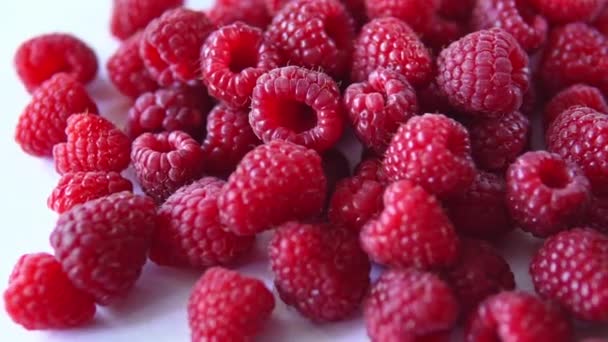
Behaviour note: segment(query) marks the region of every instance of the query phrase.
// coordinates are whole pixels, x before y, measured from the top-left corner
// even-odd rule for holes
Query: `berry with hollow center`
[[[110,26],[110,30],[113,36],[119,39],[124,40],[132,36],[137,32],[146,28],[149,23],[166,11],[173,8],[182,6],[185,0],[114,0],[113,2]]]
[[[565,89],[556,94],[545,106],[543,119],[544,127],[548,128],[553,121],[563,112],[575,106],[583,106],[591,108],[602,113],[608,113],[608,104],[602,93],[598,88],[586,85],[587,84],[576,84]]]
[[[371,219],[375,216],[380,213],[383,207],[382,196],[384,192],[384,186],[376,180],[371,180],[356,176],[354,177],[345,179],[339,182],[329,204],[328,215],[330,222],[336,225],[345,227],[357,232]]]

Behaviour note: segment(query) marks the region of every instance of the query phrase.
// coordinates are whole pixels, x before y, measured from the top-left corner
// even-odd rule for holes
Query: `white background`
[[[19,114],[29,101],[29,95],[18,80],[13,67],[13,54],[21,42],[37,34],[52,32],[71,32],[84,40],[95,49],[100,60],[99,78],[87,87],[99,106],[101,113],[121,126],[131,102],[116,92],[108,82],[105,72],[105,61],[118,45],[109,34],[110,0],[46,0],[0,1],[0,229],[0,284],[5,284],[16,260],[24,253],[50,251],[48,235],[52,231],[57,215],[46,207],[46,199],[58,180],[51,160],[42,160],[25,155],[13,140],[14,130]],[[201,273],[157,267],[148,263],[143,275],[128,298],[109,308],[100,309],[94,322],[86,327],[60,332],[29,332],[12,322],[3,309],[0,310],[0,341],[94,341],[131,342],[135,340],[168,342],[189,340],[185,309],[190,288]],[[292,310],[283,305],[277,296],[277,308],[259,341],[367,341],[361,318],[335,324],[315,325],[300,317]],[[534,250],[539,247],[540,242],[517,232],[512,234],[499,246],[513,267],[519,288],[525,291],[533,291],[527,272],[527,265]],[[253,258],[248,264],[238,267],[243,273],[261,278],[272,289],[272,283],[265,256],[266,235],[261,240]],[[578,332],[590,336],[608,336],[608,328],[601,330],[581,327]],[[205,9],[211,1],[189,1],[190,8]]]

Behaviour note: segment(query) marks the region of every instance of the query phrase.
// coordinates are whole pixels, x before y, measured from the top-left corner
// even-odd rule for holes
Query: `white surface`
[[[74,33],[93,47],[100,58],[100,76],[88,88],[103,114],[118,123],[123,121],[130,102],[116,92],[108,82],[103,69],[108,56],[116,49],[118,43],[111,38],[108,28],[110,0],[83,1],[79,0],[0,1],[0,100],[2,115],[0,127],[0,147],[2,163],[0,170],[0,219],[0,283],[4,285],[13,266],[20,254],[50,250],[48,236],[54,226],[57,215],[46,207],[46,199],[58,179],[50,160],[42,160],[25,155],[13,141],[14,129],[18,116],[29,100],[29,96],[20,83],[12,66],[13,53],[22,41],[37,34],[57,31]],[[124,302],[99,311],[94,322],[87,327],[61,332],[28,332],[12,322],[3,309],[0,309],[0,341],[73,341],[90,342],[95,341],[130,342],[134,340],[168,342],[189,340],[185,309],[190,288],[201,273],[160,268],[149,263],[136,287]],[[277,307],[260,341],[367,341],[361,318],[336,324],[313,325],[288,308],[277,297]],[[503,242],[501,247],[514,269],[519,288],[526,291],[532,290],[527,271],[527,264],[534,249],[539,246],[539,242],[519,233],[514,233]],[[239,268],[244,273],[264,279],[267,285],[273,287],[265,256],[266,237],[262,238],[256,251],[254,261]],[[608,336],[608,329],[594,331],[590,328],[582,328],[586,335]],[[204,8],[210,1],[189,1],[192,8]]]

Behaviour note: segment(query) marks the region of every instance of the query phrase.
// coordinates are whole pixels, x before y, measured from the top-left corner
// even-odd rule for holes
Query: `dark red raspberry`
[[[53,155],[57,172],[61,174],[72,172],[105,171],[115,171],[120,172],[129,166],[130,142],[129,138],[109,121],[100,116],[88,113],[83,114],[74,114],[67,119],[67,126],[65,132],[67,136],[67,142],[58,144],[53,147]]]
[[[451,265],[457,260],[459,243],[455,230],[443,210],[438,200],[422,188],[408,181],[399,181],[388,186],[383,196],[384,209],[378,218],[370,221],[364,226],[361,232],[361,243],[363,248],[374,261],[394,267],[408,267],[412,266],[421,269],[433,269]]]
[[[383,170],[382,162],[379,158],[375,157],[371,157],[362,160],[355,169],[355,175],[366,180],[372,180],[377,181],[383,183],[387,180]]]
[[[530,271],[534,285],[538,293],[542,296],[558,302],[579,318],[603,323],[608,322],[608,237],[594,230],[583,228],[579,228],[568,231],[562,232],[546,240],[543,246],[537,253],[533,259],[530,267]]]
[[[326,182],[321,163],[321,158],[315,151],[289,142],[279,141],[275,141],[257,147],[245,155],[231,176],[218,200],[221,220],[227,226],[229,230],[239,235],[252,235],[291,220],[306,219],[316,216],[321,213],[326,195]]]
[[[597,30],[603,34],[603,35],[608,37],[608,5],[604,7],[604,8],[598,16],[596,20],[595,20],[593,24]]]
[[[497,118],[482,119],[472,120],[466,124],[470,137],[473,157],[478,167],[491,171],[503,171],[527,148],[531,131],[530,126],[530,122],[526,116],[519,112],[513,112]]]
[[[421,38],[423,42],[435,52],[441,51],[444,47],[465,35],[468,31],[466,25],[462,23],[447,20],[439,16],[433,16],[425,31],[421,32]]]
[[[578,21],[590,21],[597,16],[607,2],[604,0],[582,0],[578,1],[560,0],[530,0],[530,3],[535,5],[542,14],[544,16],[553,23],[566,23]]]
[[[277,14],[268,28],[267,33],[270,40],[279,50],[283,55],[286,61],[291,64],[311,69],[319,69],[333,76],[342,77],[347,73],[351,62],[353,42],[355,35],[354,20],[339,0],[318,0],[314,1],[302,0],[294,0],[285,5]]]
[[[54,145],[67,140],[65,131],[68,117],[73,114],[85,112],[94,113],[98,112],[97,106],[89,96],[83,85],[70,76],[60,73],[52,77],[34,91],[32,99],[20,116],[16,129],[15,140],[26,153],[36,156],[51,156]]]
[[[144,29],[152,20],[158,17],[164,12],[172,8],[183,6],[184,0],[114,0],[112,10],[110,28],[112,35],[119,39],[124,40],[130,37],[140,30]]]
[[[44,82],[48,80],[54,75],[58,73],[65,73],[82,83],[87,83],[95,78],[98,68],[97,58],[93,50],[85,43],[78,38],[70,34],[60,33],[53,33],[38,36],[30,39],[21,44],[14,57],[14,61],[17,73],[29,92],[33,92],[37,88]]]
[[[371,266],[367,257],[359,247],[357,235],[347,230],[319,224],[306,224],[290,221],[279,228],[269,245],[269,255],[271,268],[275,276],[275,285],[280,296],[286,304],[293,306],[305,317],[318,322],[343,320],[355,312],[359,307],[369,287],[369,274]]]
[[[365,0],[367,12],[371,19],[387,17],[393,17],[401,20],[406,23],[418,32],[426,32],[428,27],[439,8],[439,0],[401,0],[397,1],[391,0]]]
[[[111,81],[118,90],[123,94],[130,97],[135,98],[144,93],[154,91],[158,88],[158,85],[148,72],[139,54],[139,47],[142,35],[138,33],[122,43],[116,52],[108,59],[107,66],[108,75]]]
[[[334,146],[341,136],[344,128],[344,120],[342,110],[340,90],[334,80],[326,74],[293,66],[289,66],[272,70],[260,76],[254,89],[249,120],[254,132],[265,142],[269,142],[273,140],[285,140],[311,148],[321,152]]]
[[[269,25],[272,19],[266,7],[265,0],[250,0],[246,1],[238,0],[218,0],[207,13],[211,21],[215,26],[220,27],[238,22],[243,22],[249,25],[264,29]]]
[[[556,92],[564,88],[577,83],[583,83],[600,88],[604,93],[608,93],[608,39],[592,27],[583,23],[573,23],[554,29],[551,33],[540,64],[540,75],[546,89],[550,92]]]
[[[470,16],[472,14],[475,3],[476,0],[440,0],[439,13],[440,15],[449,19],[461,21],[466,21]]]
[[[147,258],[148,247],[156,225],[155,203],[148,197],[137,196],[127,192],[121,192],[84,203],[73,208],[60,216],[50,238],[51,245],[68,276],[76,287],[94,297],[98,304],[107,305],[113,300],[124,295],[132,288],[139,276]]]
[[[74,287],[58,261],[51,255],[44,253],[23,255],[16,264],[10,276],[8,287],[4,293],[4,303],[6,311],[13,321],[30,330],[55,329],[64,329],[83,325],[92,320],[96,312],[95,302],[91,297]]]
[[[438,333],[449,332],[456,324],[459,312],[457,300],[447,284],[435,275],[411,269],[404,270],[389,270],[384,272],[373,287],[364,305],[364,316],[368,335],[373,342],[398,341],[436,341],[432,338]]]
[[[156,134],[146,133],[142,134],[133,142],[131,158],[137,177],[145,193],[152,197],[157,203],[161,203],[182,186],[200,178],[203,168],[203,154],[198,143],[187,134],[180,131],[173,131]]]
[[[433,62],[429,52],[412,29],[406,24],[397,18],[385,18],[375,19],[364,25],[354,44],[353,61],[351,72],[351,77],[354,82],[361,82],[367,80],[369,75],[374,71],[381,68],[392,69],[402,74],[414,87],[423,87],[431,81],[432,77]]]
[[[546,128],[563,112],[574,106],[583,106],[591,108],[602,113],[608,113],[608,104],[601,91],[594,87],[583,84],[577,84],[563,90],[554,96],[545,106],[544,113],[543,122]]]
[[[382,196],[384,192],[384,186],[377,181],[355,176],[355,177],[345,179],[339,182],[329,204],[328,215],[331,222],[336,225],[345,227],[357,232],[371,219],[378,214],[379,214],[383,207]]]
[[[201,51],[201,59],[202,79],[211,95],[228,105],[237,108],[245,108],[249,106],[253,90],[259,76],[270,70],[278,67],[281,62],[281,58],[276,48],[264,36],[264,31],[240,22],[219,28],[208,37]]]
[[[99,171],[97,172],[84,172],[68,173],[62,176],[57,185],[53,190],[47,201],[48,207],[57,212],[62,213],[70,209],[76,205],[114,193],[125,191],[133,191],[133,184],[116,172],[107,172]]]
[[[188,302],[188,320],[191,331],[191,341],[195,342],[210,341],[250,341],[261,331],[264,323],[269,320],[276,303],[272,294],[261,281],[241,275],[237,272],[218,267],[214,267],[207,270],[195,285]]]
[[[351,84],[346,90],[344,96],[344,104],[357,136],[365,146],[379,153],[383,153],[400,124],[406,122],[410,118],[418,113],[416,92],[404,76],[394,71],[386,69],[382,69],[372,72],[369,76],[367,81]]]
[[[177,83],[187,83],[197,80],[199,73],[199,60],[201,47],[207,37],[213,30],[214,26],[203,12],[195,11],[182,8],[176,8],[166,12],[160,17],[154,20],[148,25],[143,33],[142,40],[140,44],[140,53],[145,65],[152,76],[161,86],[167,86]]]
[[[572,335],[572,328],[568,317],[561,311],[559,307],[551,303],[543,301],[529,294],[521,292],[502,292],[487,299],[480,305],[470,319],[466,331],[466,342],[510,341],[540,341],[563,342],[571,341]]]
[[[446,196],[465,190],[473,181],[475,174],[475,165],[471,156],[471,146],[468,133],[462,125],[451,119],[441,114],[427,114],[411,118],[407,123],[401,126],[393,138],[385,155],[383,167],[388,179],[392,181],[407,179],[422,186],[430,192],[439,196]]]

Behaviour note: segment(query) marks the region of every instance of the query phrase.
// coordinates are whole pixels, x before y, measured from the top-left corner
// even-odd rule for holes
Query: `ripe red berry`
[[[561,113],[574,106],[583,106],[591,108],[602,113],[608,113],[608,104],[601,91],[597,88],[583,84],[576,84],[565,89],[555,95],[546,105],[544,111],[543,121],[545,128],[548,128],[549,126]]]
[[[589,21],[597,16],[607,2],[603,0],[567,1],[568,0],[530,0],[530,3],[534,5],[541,13],[544,16],[553,23],[560,24],[578,21]]]
[[[386,183],[386,177],[384,173],[383,168],[382,162],[379,158],[375,157],[369,157],[364,159],[355,167],[354,175],[366,180],[372,180],[377,181],[382,183]]]
[[[137,32],[145,28],[149,22],[158,17],[164,12],[172,8],[182,6],[184,2],[183,0],[114,0],[113,2],[110,26],[110,30],[113,36],[119,39],[124,40],[132,36]]]
[[[420,32],[420,39],[434,52],[439,52],[446,46],[464,36],[469,31],[464,23],[447,20],[440,16],[435,16],[430,19],[429,23],[424,31]]]
[[[593,24],[596,29],[605,36],[608,36],[608,6],[605,6],[604,8],[597,17]]]
[[[232,24],[237,22],[241,22],[261,29],[265,29],[271,21],[272,17],[268,11],[264,0],[251,0],[247,1],[235,0],[219,0],[221,1],[216,1],[212,8],[206,12],[210,20],[216,27],[220,27]]]
[[[387,17],[393,17],[406,23],[418,32],[426,32],[429,25],[439,9],[439,0],[402,0],[398,1],[388,0],[365,0],[368,14],[371,19]]]
[[[351,15],[358,27],[362,26],[362,25],[368,21],[365,0],[341,0],[341,2],[345,7]],[[277,13],[284,5],[294,0],[265,0],[266,7],[270,14],[273,15]]]
[[[339,182],[329,204],[328,215],[330,221],[335,225],[345,227],[357,232],[371,219],[378,214],[379,214],[383,207],[382,198],[384,191],[384,186],[377,181],[355,176],[355,177],[345,179]]]

